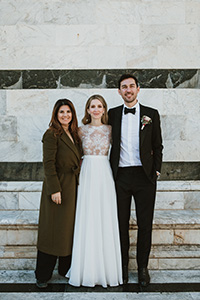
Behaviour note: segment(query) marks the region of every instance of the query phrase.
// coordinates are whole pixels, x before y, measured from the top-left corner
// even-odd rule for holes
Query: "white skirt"
[[[65,277],[69,277],[69,284],[76,286],[84,286],[93,287],[96,285],[102,285],[103,287],[112,286],[116,286],[122,283],[122,278],[121,255],[119,235],[117,212],[116,196],[115,187],[109,162],[107,156],[86,155],[83,161],[80,174],[80,183],[78,189],[74,236],[71,268]]]

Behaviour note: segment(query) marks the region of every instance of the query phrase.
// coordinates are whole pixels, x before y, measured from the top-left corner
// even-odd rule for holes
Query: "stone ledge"
[[[159,258],[199,258],[200,260],[200,245],[154,245],[153,243],[150,254],[150,258],[154,258],[152,259]],[[12,258],[19,259],[31,258],[32,259],[36,258],[37,253],[37,249],[35,245],[30,246],[22,245],[7,245],[3,246],[0,246],[0,258],[8,259]],[[136,258],[136,245],[131,244],[130,249],[130,258]]]
[[[29,192],[41,192],[42,188],[42,181],[0,181],[0,192]],[[157,191],[163,192],[164,191],[200,191],[200,180],[187,180],[183,181],[158,181],[157,186]]]
[[[39,181],[43,180],[44,176],[43,170],[43,166],[42,162],[0,162],[1,176],[1,181]],[[183,180],[200,180],[200,165],[198,161],[167,161],[162,163],[162,167],[160,181]]]
[[[200,229],[200,211],[196,210],[197,211],[191,210],[175,210],[177,211],[169,210],[163,211],[155,211],[154,216],[153,229],[162,229],[169,228],[173,229],[182,228]],[[0,228],[10,227],[17,228],[21,227],[28,228],[33,228],[38,225],[38,221],[39,211],[0,211]],[[136,224],[135,213],[136,212],[132,211],[130,226],[131,230],[132,229],[136,228]]]
[[[173,283],[177,282],[178,283],[183,282],[187,283],[188,282],[199,282],[199,270],[164,270],[151,270],[150,273],[152,281],[152,283]],[[0,283],[35,283],[35,275],[33,270],[0,270]],[[58,275],[57,271],[56,269],[53,273],[52,280],[51,278],[50,282],[57,283],[66,283],[66,279]],[[137,283],[137,273],[130,272],[129,275],[129,281],[130,283],[134,282]],[[130,299],[136,299],[131,296]],[[143,300],[143,297],[139,298]],[[103,297],[100,299],[104,299]]]

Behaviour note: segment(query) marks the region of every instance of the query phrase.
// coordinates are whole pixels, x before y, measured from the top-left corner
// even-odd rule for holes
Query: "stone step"
[[[154,283],[189,283],[187,282],[194,283],[198,283],[200,274],[199,275],[199,270],[150,270],[151,282]],[[0,270],[0,284],[5,283],[11,283],[9,284],[16,283],[35,283],[35,275],[33,270]],[[58,274],[56,270],[55,270],[51,279],[48,283],[66,283],[68,280]],[[138,282],[137,277],[137,273],[134,271],[129,271],[129,283],[136,283]]]
[[[153,227],[152,248],[149,265],[151,269],[200,269],[200,211],[185,210],[171,211],[155,211],[155,214]],[[37,232],[38,211],[0,211],[0,269],[33,269],[35,265]],[[135,217],[135,212],[133,211],[131,216],[130,233],[131,240],[130,257],[130,269],[136,269],[135,252],[135,248],[137,236],[137,229]]]
[[[33,300],[42,299],[55,300],[66,299],[75,300],[79,299],[104,300],[110,299],[115,300],[126,300],[130,299],[139,300],[200,300],[200,294],[198,285],[199,281],[199,270],[150,270],[151,282],[149,287],[141,290],[137,288],[138,286],[137,271],[129,271],[129,281],[128,285],[104,289],[106,288],[96,287],[91,289],[83,288],[76,288],[69,285],[66,279],[58,275],[56,270],[49,282],[49,287],[44,290],[40,290],[35,287],[35,278],[33,270],[0,270],[0,288],[7,291],[1,292],[0,295],[1,300]]]
[[[200,181],[158,181],[158,187],[156,197],[156,201],[155,210],[174,210],[189,209],[200,210]],[[41,192],[42,186],[42,182],[0,182],[0,210],[39,210]],[[134,201],[132,201],[132,209],[134,209]]]
[[[200,270],[200,245],[152,245],[149,262],[149,269],[154,270],[164,270],[169,269],[176,270],[180,269],[191,270]],[[11,270],[19,270],[24,269],[31,270],[35,268],[36,262],[36,257],[37,251],[36,246],[16,245],[9,246],[0,246],[0,270],[4,269]],[[130,258],[129,269],[137,270],[136,259],[136,246],[131,244],[130,251]]]

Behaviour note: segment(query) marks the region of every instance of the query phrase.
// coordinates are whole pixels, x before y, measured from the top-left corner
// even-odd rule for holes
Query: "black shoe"
[[[123,284],[127,284],[128,282],[128,266],[123,266],[122,269],[123,280]]]
[[[145,268],[139,268],[138,271],[138,281],[140,285],[140,286],[145,287],[147,287],[148,286],[150,282],[150,278],[149,274],[148,269],[144,267]]]
[[[39,288],[46,288],[48,286],[47,282],[43,281],[45,282],[39,281],[41,280],[36,280],[36,286]]]
[[[65,278],[66,278],[66,274],[68,273],[64,273],[58,272],[59,275]]]

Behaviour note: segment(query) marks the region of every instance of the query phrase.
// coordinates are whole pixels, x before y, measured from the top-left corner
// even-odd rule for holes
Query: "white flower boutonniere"
[[[149,117],[145,115],[143,115],[141,119],[141,121],[142,125],[141,130],[143,130],[145,126],[151,123],[152,123],[152,119]]]

